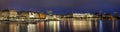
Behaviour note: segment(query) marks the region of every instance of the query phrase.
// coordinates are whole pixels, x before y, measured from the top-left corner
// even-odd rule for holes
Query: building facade
[[[9,17],[17,17],[18,15],[16,10],[10,10],[9,13]]]

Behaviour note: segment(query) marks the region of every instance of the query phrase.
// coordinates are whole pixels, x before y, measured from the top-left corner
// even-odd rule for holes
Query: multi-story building
[[[29,17],[29,15],[27,11],[19,11],[18,13],[18,17],[30,18]]]
[[[0,11],[1,16],[0,14],[0,16],[5,17],[17,17],[17,11],[15,10],[4,10]]]
[[[39,14],[37,12],[27,11],[19,11],[18,14],[19,12],[19,17],[31,18],[39,18]]]
[[[60,20],[61,16],[59,15],[54,15],[56,14],[52,15],[48,15],[46,16],[46,20]]]
[[[81,19],[87,19],[88,20],[95,19],[93,14],[87,13],[73,13],[73,18],[78,20]]]
[[[45,19],[46,17],[46,15],[42,13],[39,13],[39,19]]]
[[[7,9],[0,11],[0,18],[2,19],[5,18],[3,19],[8,19],[11,18],[9,19],[17,17],[17,11],[15,10],[10,10]]]
[[[9,15],[9,10],[5,9],[7,10],[4,10],[0,11],[0,16],[3,17],[8,17]]]
[[[16,10],[9,10],[9,17],[17,17],[18,15]]]
[[[28,14],[29,12],[29,18],[39,18],[39,14],[36,12],[29,11]]]
[[[18,17],[21,19],[32,20],[30,19],[34,20],[32,19],[38,19],[39,18],[39,14],[37,12],[27,11],[19,11],[18,13]]]
[[[93,17],[93,15],[88,13],[80,14],[82,13],[75,13],[74,12],[73,17],[79,17],[77,18],[84,17]]]
[[[3,10],[1,10],[0,13],[0,20],[4,20],[8,18],[9,16],[9,10],[7,9]]]
[[[10,10],[7,9],[5,10],[0,11],[0,19],[6,18],[7,19],[13,20],[18,19],[25,19],[23,20],[28,19],[45,19],[46,17],[47,16],[43,13],[36,12],[30,11],[22,11]]]

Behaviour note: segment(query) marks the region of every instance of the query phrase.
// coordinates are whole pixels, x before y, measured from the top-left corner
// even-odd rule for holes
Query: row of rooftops
[[[48,15],[47,14],[49,13],[46,13],[38,11],[27,11],[23,10],[19,11],[12,9],[3,9],[5,10],[0,10],[0,12],[9,12],[14,10],[15,12],[20,13],[26,13],[30,12],[35,13],[40,13]],[[51,14],[54,15],[62,15],[60,14]],[[69,15],[68,13],[67,15]],[[66,15],[66,14],[65,13],[65,15]]]
[[[49,13],[45,13],[38,11],[27,11],[23,10],[21,11],[17,11],[18,13],[25,12],[31,12],[34,13],[32,12],[36,13],[40,13],[47,14]],[[13,10],[15,9],[3,9],[5,10],[0,10],[1,12],[5,12],[8,11],[8,12],[12,10]],[[71,15],[75,13],[66,13],[68,14],[63,14],[66,15]],[[98,13],[94,13],[94,16],[95,15],[100,14]],[[60,14],[53,14],[56,15],[62,15]],[[89,14],[93,14],[93,13],[89,13]],[[15,10],[15,11],[16,11],[17,10]],[[80,12],[80,14],[81,14],[81,13]],[[83,14],[84,14],[84,13],[83,12]],[[108,14],[109,14],[109,13],[108,12]],[[116,12],[116,14],[117,14],[117,13]]]
[[[12,9],[3,9],[5,10],[0,10],[0,12],[6,12],[13,11],[13,10],[19,13],[24,12],[29,12],[38,13],[42,13],[44,12],[32,11],[24,11],[26,10],[19,11]]]

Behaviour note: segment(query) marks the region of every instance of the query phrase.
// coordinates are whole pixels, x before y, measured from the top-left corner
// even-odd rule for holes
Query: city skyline
[[[95,13],[101,10],[104,14],[105,11],[105,13],[109,13],[113,14],[115,12],[120,12],[119,2],[120,2],[119,0],[113,0],[109,1],[105,0],[107,1],[103,0],[95,0],[97,1],[93,0],[88,0],[90,1],[86,0],[28,0],[30,1],[26,0],[0,0],[1,2],[0,3],[0,7],[1,11],[3,9],[14,9],[18,11],[23,11],[21,10],[29,11],[30,10],[34,11],[47,12],[45,11],[49,10],[53,11],[53,14],[65,14],[75,12],[77,11],[77,13],[84,13],[82,12],[87,13]]]
[[[120,32],[120,5],[120,0],[0,0],[0,32]]]

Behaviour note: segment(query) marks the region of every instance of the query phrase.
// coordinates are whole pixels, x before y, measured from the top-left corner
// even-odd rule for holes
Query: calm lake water
[[[120,32],[120,20],[87,20],[84,19],[80,20],[66,20],[52,21],[40,21],[32,23],[22,23],[8,22],[10,23],[6,22],[1,21],[0,24],[0,32]]]

